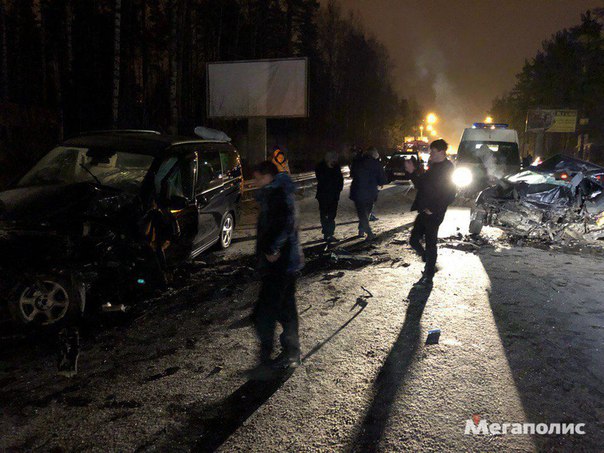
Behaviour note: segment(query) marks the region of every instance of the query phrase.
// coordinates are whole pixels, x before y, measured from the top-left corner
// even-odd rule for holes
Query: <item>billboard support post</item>
[[[267,122],[266,118],[254,117],[252,118],[248,118],[248,135],[246,155],[245,157],[248,163],[253,165],[266,159],[267,149]]]

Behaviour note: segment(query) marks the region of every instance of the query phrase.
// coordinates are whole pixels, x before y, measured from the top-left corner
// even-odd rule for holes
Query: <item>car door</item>
[[[161,163],[155,177],[155,189],[162,203],[167,203],[169,209],[179,225],[180,234],[172,240],[170,245],[166,251],[166,258],[169,263],[178,263],[189,258],[194,248],[199,229],[198,220],[198,212],[194,189],[197,175],[198,159],[197,154],[191,149],[180,149]]]
[[[241,197],[243,178],[240,157],[233,145],[229,143],[220,144],[219,149],[222,166],[224,171],[223,180],[223,194],[228,211],[233,212],[237,218],[239,214],[239,205]]]
[[[195,187],[195,197],[197,202],[199,231],[196,240],[196,247],[194,253],[199,253],[215,243],[219,236],[219,229],[221,220],[225,210],[225,205],[223,191],[223,172],[219,149],[214,144],[208,143],[202,143],[196,149],[198,157],[198,164],[197,181]]]

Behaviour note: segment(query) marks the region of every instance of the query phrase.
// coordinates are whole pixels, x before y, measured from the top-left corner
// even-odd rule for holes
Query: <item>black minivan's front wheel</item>
[[[227,213],[224,217],[221,224],[220,233],[219,244],[222,249],[227,249],[231,245],[233,237],[234,231],[234,218],[232,213]]]
[[[9,304],[9,308],[15,320],[25,326],[46,326],[55,325],[76,314],[81,309],[82,301],[82,296],[77,288],[69,278],[56,274],[52,274],[31,278],[22,285],[13,299]]]

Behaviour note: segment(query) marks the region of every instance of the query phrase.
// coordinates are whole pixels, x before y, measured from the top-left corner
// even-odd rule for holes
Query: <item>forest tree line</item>
[[[562,30],[543,42],[542,47],[534,58],[525,62],[523,69],[518,73],[514,88],[508,93],[494,100],[491,111],[492,116],[498,121],[508,122],[520,133],[522,142],[528,145],[528,151],[533,152],[535,135],[524,132],[527,112],[532,109],[576,109],[580,118],[587,118],[589,123],[578,126],[578,133],[587,134],[588,144],[604,145],[604,7],[583,13],[580,25]],[[546,134],[546,151],[550,154],[562,152],[579,154],[577,134]],[[600,156],[591,156],[599,160]]]
[[[0,161],[4,158],[5,168],[13,163],[16,152],[20,163],[36,160],[44,150],[32,143],[32,135],[56,141],[86,130],[121,128],[155,129],[166,133],[190,135],[194,127],[201,124],[222,128],[235,137],[245,126],[245,122],[207,120],[205,71],[207,62],[304,56],[309,59],[309,117],[305,119],[269,120],[269,134],[287,143],[294,161],[315,160],[329,148],[335,149],[345,145],[393,147],[412,128],[420,114],[418,107],[395,92],[391,82],[391,61],[385,47],[366,33],[352,15],[345,14],[335,0],[320,6],[316,0],[0,0],[0,101],[12,115],[0,115]]]

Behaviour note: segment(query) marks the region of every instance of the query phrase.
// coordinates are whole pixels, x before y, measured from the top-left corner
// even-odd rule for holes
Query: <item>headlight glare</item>
[[[454,170],[452,178],[454,183],[457,187],[462,188],[469,186],[473,180],[473,176],[471,170],[465,167],[461,167]]]

